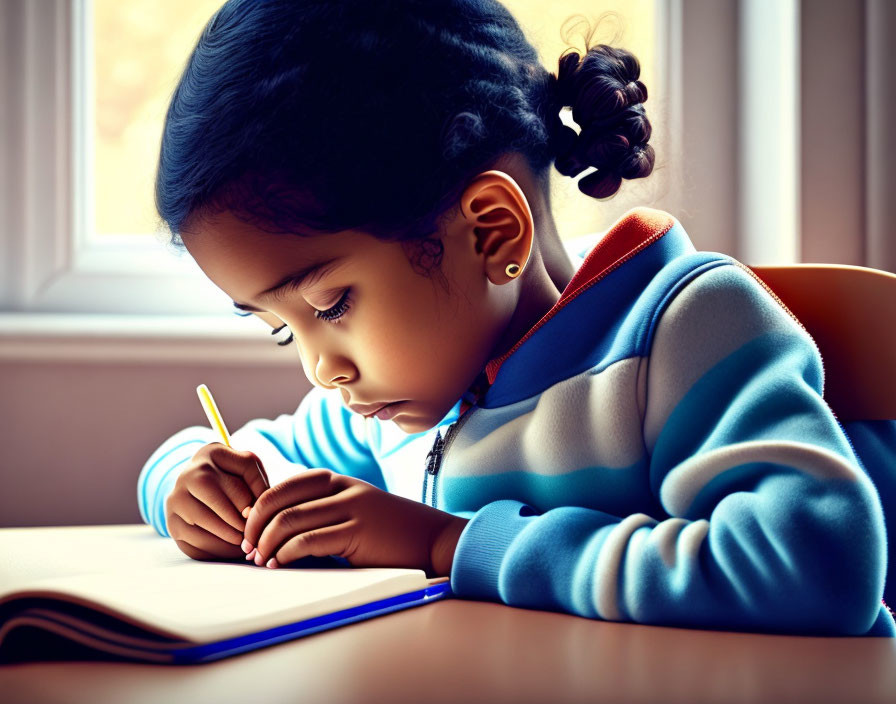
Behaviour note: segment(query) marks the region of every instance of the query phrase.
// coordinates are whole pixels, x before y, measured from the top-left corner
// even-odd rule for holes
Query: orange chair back
[[[819,264],[796,264],[798,265],[749,267],[802,323],[818,345],[825,369],[824,398],[840,421],[896,419],[896,275],[876,269],[854,266]]]

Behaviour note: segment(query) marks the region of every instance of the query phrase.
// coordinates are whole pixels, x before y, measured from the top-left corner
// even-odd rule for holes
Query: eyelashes
[[[346,289],[337,303],[333,306],[323,311],[315,309],[315,317],[330,322],[335,322],[344,316],[350,307],[350,301],[349,297],[350,289]]]
[[[277,345],[284,346],[291,343],[294,339],[291,331],[286,339],[277,341]],[[233,313],[240,317],[247,317],[253,314],[251,311],[234,310]],[[286,323],[280,326],[271,330],[271,335],[275,335],[286,328]]]
[[[325,321],[334,324],[338,323],[348,311],[351,307],[352,301],[350,297],[350,289],[346,289],[336,304],[325,310],[314,309],[314,314],[317,319]],[[294,336],[290,331],[288,336],[281,340],[275,342],[280,346],[284,346],[294,342]],[[284,324],[271,330],[271,335],[275,336],[282,331],[286,329],[288,325]],[[253,313],[249,311],[234,310],[233,313],[241,317],[247,317]]]
[[[284,340],[277,340],[277,344],[282,346],[283,345],[287,345],[293,341],[292,333],[289,333],[289,337]],[[283,323],[279,328],[275,328],[271,331],[271,335],[275,335],[279,332],[286,327],[286,323]]]
[[[294,338],[293,334],[290,331],[288,337],[282,340],[278,340],[277,343],[278,345],[283,346],[290,344]],[[276,328],[271,331],[271,335],[275,335],[286,328],[286,324],[284,324]]]

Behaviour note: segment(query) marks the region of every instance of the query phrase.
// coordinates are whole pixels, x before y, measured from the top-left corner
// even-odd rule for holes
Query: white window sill
[[[255,317],[242,318],[230,315],[214,316],[154,316],[20,313],[0,313],[0,362],[116,362],[216,364],[230,363],[295,366],[300,364],[294,345],[279,347],[270,335],[268,326]]]

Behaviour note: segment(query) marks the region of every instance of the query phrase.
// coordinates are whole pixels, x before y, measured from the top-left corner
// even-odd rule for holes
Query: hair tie
[[[573,105],[577,90],[574,80],[574,75],[578,68],[580,61],[580,57],[578,53],[572,52],[561,57],[559,61],[557,77],[552,75],[552,90],[554,97],[560,108]]]

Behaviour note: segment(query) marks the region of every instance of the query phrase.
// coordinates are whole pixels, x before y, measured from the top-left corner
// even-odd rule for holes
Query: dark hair
[[[622,180],[650,175],[654,161],[649,125],[642,104],[647,98],[637,59],[626,50],[600,45],[561,57],[557,77],[545,70],[511,13],[495,0],[229,0],[213,15],[200,36],[171,99],[163,131],[155,191],[157,209],[175,245],[198,217],[225,209],[267,231],[301,233],[304,228],[324,232],[358,229],[388,240],[416,240],[439,230],[439,218],[455,205],[469,181],[507,152],[520,152],[546,191],[551,164],[570,177],[593,165],[598,170],[579,181],[580,191],[600,199],[616,193]],[[562,123],[558,112],[569,105],[581,134]]]

